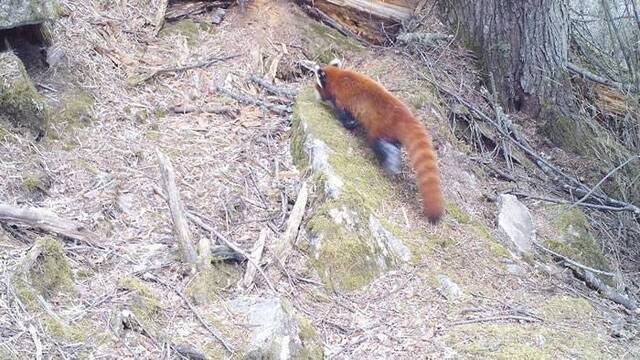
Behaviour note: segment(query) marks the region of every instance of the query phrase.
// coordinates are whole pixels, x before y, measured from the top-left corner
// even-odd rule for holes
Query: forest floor
[[[281,297],[288,299],[296,311],[308,318],[321,337],[327,357],[338,359],[394,358],[399,359],[459,357],[638,358],[635,327],[626,326],[631,335],[611,336],[625,312],[573,280],[558,266],[514,260],[496,239],[496,202],[486,201],[511,184],[487,176],[481,166],[469,159],[468,147],[452,135],[449,120],[424,102],[436,99],[410,96],[419,89],[434,89],[416,76],[416,62],[398,50],[351,45],[313,21],[289,1],[254,1],[245,12],[231,7],[220,25],[211,25],[209,14],[169,23],[155,36],[153,23],[157,7],[141,0],[115,2],[62,0],[67,13],[54,25],[54,40],[64,54],[62,62],[49,70],[32,72],[35,84],[55,111],[48,137],[38,144],[18,135],[0,144],[0,200],[11,204],[42,207],[84,224],[98,234],[101,247],[66,241],[63,248],[73,275],[72,291],[61,291],[47,301],[46,316],[17,303],[9,285],[12,272],[39,234],[28,229],[0,228],[0,269],[6,289],[0,296],[0,353],[9,357],[34,358],[38,350],[51,357],[130,358],[172,357],[167,340],[190,344],[208,354],[228,355],[196,318],[195,311],[218,328],[246,329],[235,321],[224,304],[239,295],[269,296],[271,291],[259,275],[248,290],[238,286],[245,264],[218,261],[210,286],[212,297],[190,308],[178,293],[187,290],[196,277],[180,261],[167,203],[155,192],[162,187],[156,149],[168,155],[176,170],[178,187],[186,208],[248,252],[253,247],[261,231],[267,230],[266,272]],[[250,74],[276,80],[281,87],[298,90],[311,86],[313,78],[295,66],[297,60],[329,61],[333,55],[343,57],[349,67],[377,76],[381,82],[417,107],[420,117],[426,120],[439,154],[446,198],[457,206],[450,209],[443,228],[422,225],[417,205],[390,204],[388,209],[400,211],[408,226],[428,233],[430,249],[413,261],[385,274],[360,290],[342,293],[325,290],[307,264],[307,254],[296,250],[283,276],[272,257],[274,240],[282,235],[305,174],[294,166],[291,151],[291,117],[236,102],[217,91],[220,86],[249,96],[279,101],[248,80]],[[142,291],[153,308],[147,331],[119,333],[113,323]],[[445,274],[462,288],[466,296],[451,302],[439,289],[437,274]],[[174,106],[230,108],[227,114],[199,112],[175,113]],[[401,184],[399,199],[412,199],[414,189]],[[183,71],[177,68],[213,59],[222,60]],[[194,240],[212,235],[192,225]],[[173,69],[144,78],[158,69]]]

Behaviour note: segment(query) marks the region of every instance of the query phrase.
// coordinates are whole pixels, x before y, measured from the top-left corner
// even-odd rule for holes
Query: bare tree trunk
[[[458,28],[464,39],[479,55],[487,72],[487,79],[493,76],[500,101],[508,111],[521,110],[536,116],[547,102],[554,104],[565,104],[564,99],[556,99],[564,94],[559,88],[563,85],[564,70],[568,55],[568,39],[569,21],[568,0],[447,0],[440,3],[441,8],[453,30]]]

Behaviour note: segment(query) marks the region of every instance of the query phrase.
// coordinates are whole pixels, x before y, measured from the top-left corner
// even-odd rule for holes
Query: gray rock
[[[456,300],[461,298],[464,294],[460,287],[448,277],[442,274],[437,275],[437,280],[440,285],[438,289],[448,300]]]
[[[498,222],[499,228],[503,231],[514,246],[516,250],[519,254],[530,253],[532,249],[532,245],[536,235],[535,225],[532,216],[527,207],[518,200],[515,196],[508,194],[501,194],[498,201],[499,207]]]
[[[307,134],[304,144],[305,151],[308,155],[310,161],[311,167],[314,172],[319,172],[324,173],[326,177],[325,186],[325,192],[331,199],[335,199],[339,196],[344,185],[343,181],[335,173],[328,160],[329,155],[328,154],[329,150],[327,146],[323,141],[316,139],[313,135],[306,131],[306,125],[304,130]]]
[[[224,18],[226,12],[225,10],[221,8],[217,8],[213,13],[211,18],[211,22],[216,25],[220,24]]]
[[[19,128],[26,128],[34,132],[38,138],[45,134],[47,123],[47,117],[45,109],[45,105],[42,98],[29,78],[22,62],[16,55],[11,52],[0,52],[0,68],[2,71],[0,74],[0,119],[8,120],[13,125]]]
[[[521,266],[517,264],[511,263],[513,264],[507,264],[506,267],[507,271],[512,274],[518,276],[525,276],[527,273],[524,267]]]
[[[304,357],[309,354],[317,354],[318,349],[311,349],[310,339],[302,339],[301,325],[290,309],[278,298],[241,297],[230,301],[229,306],[231,311],[246,317],[247,323],[247,328],[250,332],[248,336],[248,347],[245,352],[245,359],[262,359],[283,360]]]
[[[38,24],[48,20],[55,19],[58,15],[61,8],[59,3],[54,0],[11,0],[9,1],[0,1],[0,30],[26,25]]]
[[[410,260],[411,256],[411,252],[405,244],[384,228],[377,218],[370,214],[369,219],[369,228],[374,239],[377,243],[380,250],[381,255],[386,258],[391,257],[396,257],[406,262]]]

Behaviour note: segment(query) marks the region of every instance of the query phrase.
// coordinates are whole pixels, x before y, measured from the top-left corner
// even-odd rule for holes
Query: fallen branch
[[[31,323],[28,328],[28,330],[33,340],[36,352],[35,356],[36,360],[40,360],[43,359],[43,346],[38,336],[35,326]]]
[[[467,324],[487,322],[497,321],[514,320],[518,321],[535,322],[539,322],[543,321],[538,318],[531,317],[527,316],[509,315],[505,315],[501,316],[497,316],[480,318],[464,320],[454,322],[449,325],[453,326],[457,326]]]
[[[167,200],[170,210],[174,231],[181,249],[185,263],[194,264],[197,262],[197,254],[191,241],[191,237],[185,216],[179,193],[176,185],[174,169],[168,158],[158,149],[155,150],[159,161],[161,175],[168,198]]]
[[[134,83],[138,84],[147,81],[161,74],[173,72],[180,72],[190,70],[196,68],[207,67],[213,64],[235,58],[241,55],[237,54],[223,57],[212,57],[207,60],[193,64],[180,67],[167,68],[155,70]]]
[[[207,113],[222,114],[231,116],[239,114],[239,109],[234,107],[222,106],[216,106],[207,104],[202,106],[184,105],[178,105],[169,107],[170,111],[177,114],[196,113]]]
[[[13,274],[13,278],[16,278],[21,275],[26,275],[32,269],[38,258],[42,253],[42,248],[39,242],[36,242],[26,254],[22,257],[17,265],[15,270]]]
[[[292,251],[298,232],[306,207],[308,196],[308,188],[306,182],[303,182],[288,220],[286,229],[282,237],[275,243],[275,255],[277,259],[279,259],[284,266],[288,257]]]
[[[545,247],[542,245],[534,241],[533,244],[537,247],[545,252],[563,260],[563,261],[572,265],[590,272],[598,274],[612,277],[616,275],[615,273],[608,272],[592,268],[588,266],[579,263],[565,256]]]
[[[290,106],[282,105],[277,104],[235,93],[222,87],[217,87],[217,91],[234,99],[242,103],[248,104],[264,108],[281,115],[285,115],[294,112]]]
[[[638,90],[634,86],[630,84],[626,84],[608,79],[597,75],[572,63],[567,63],[567,69],[572,72],[581,76],[589,80],[615,89],[621,91],[630,91],[634,92]]]
[[[275,95],[289,98],[294,99],[297,95],[297,91],[289,89],[279,87],[262,78],[261,78],[256,75],[251,75],[249,79],[254,83],[262,87],[269,92]]]
[[[585,282],[589,287],[598,291],[601,295],[610,300],[625,307],[629,310],[638,313],[640,310],[636,301],[608,286],[604,283],[590,271],[580,269],[569,263],[564,265],[573,270],[574,274]]]
[[[408,44],[411,43],[417,43],[428,46],[436,46],[438,42],[443,41],[448,41],[454,38],[453,36],[448,34],[434,33],[405,33],[398,35],[396,39],[402,43]]]
[[[561,204],[572,204],[575,202],[564,200],[566,199],[552,198],[534,195],[518,192],[507,191],[507,193],[520,197],[524,197],[532,199],[544,201]],[[579,206],[615,212],[626,211],[624,208],[614,207],[605,205],[601,205],[586,203],[580,203]]]
[[[582,203],[599,188],[602,183],[616,172],[633,160],[640,159],[640,154],[632,156],[605,175],[595,186],[593,186],[591,190],[576,202],[569,207],[570,209]]]
[[[15,207],[5,204],[0,204],[0,220],[1,222],[25,225],[29,227],[51,232],[65,237],[83,242],[93,246],[100,247],[96,244],[97,236],[91,232],[83,225],[67,219],[60,218],[47,210],[36,208],[21,208]]]

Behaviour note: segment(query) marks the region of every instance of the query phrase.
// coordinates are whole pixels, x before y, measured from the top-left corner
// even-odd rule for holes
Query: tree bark
[[[456,30],[459,25],[463,40],[475,50],[481,58],[486,71],[487,81],[493,76],[500,101],[508,111],[524,111],[536,117],[545,103],[564,104],[562,87],[568,55],[569,13],[567,0],[448,0],[440,2],[440,7],[450,25]]]

